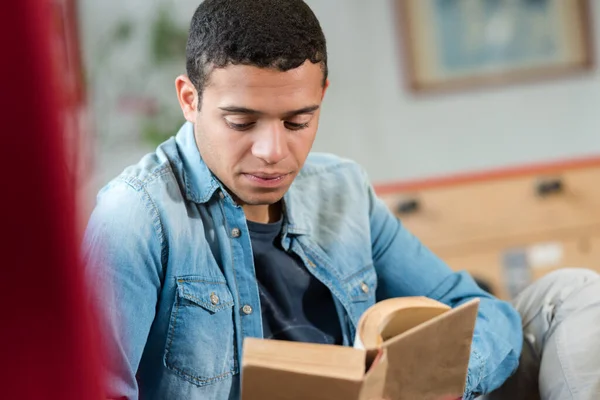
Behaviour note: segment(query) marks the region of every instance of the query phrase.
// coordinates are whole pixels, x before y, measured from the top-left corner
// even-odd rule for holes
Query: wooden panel
[[[426,189],[446,187],[483,182],[487,182],[527,176],[554,175],[574,170],[600,167],[600,156],[591,156],[572,159],[499,168],[488,170],[481,170],[457,174],[432,177],[421,179],[397,182],[380,183],[374,186],[378,195],[385,195],[399,193],[406,193],[422,191]]]
[[[600,235],[590,237],[584,234],[567,238],[541,242],[533,240],[523,242],[523,245],[506,248],[499,247],[495,249],[482,251],[476,247],[462,255],[451,254],[453,255],[438,254],[453,270],[467,270],[472,276],[489,284],[494,294],[499,297],[507,300],[511,298],[509,290],[510,278],[506,268],[505,255],[510,250],[517,252],[521,251],[527,255],[527,265],[523,266],[523,272],[530,274],[530,283],[550,272],[560,268],[576,267],[593,269],[600,272]],[[545,250],[547,255],[542,254]]]
[[[474,246],[482,243],[500,241],[507,238],[524,237],[542,233],[566,231],[600,224],[600,166],[591,168],[568,171],[551,177],[537,176],[512,177],[507,179],[428,189],[416,194],[405,193],[381,195],[381,197],[394,212],[404,200],[414,198],[418,203],[417,207],[412,207],[413,212],[407,215],[398,214],[405,226],[428,246],[438,253],[457,246]],[[540,197],[536,192],[539,182],[551,178],[560,178],[564,191]]]

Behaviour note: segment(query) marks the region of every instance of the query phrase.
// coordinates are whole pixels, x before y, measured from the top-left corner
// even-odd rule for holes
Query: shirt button
[[[361,285],[361,290],[366,294],[370,293],[369,292],[369,286],[365,283],[363,282]]]
[[[311,260],[307,260],[308,265],[313,268],[315,268],[316,267],[315,262],[314,264]]]
[[[219,195],[220,199],[224,199],[225,195],[222,190],[221,192],[220,190]]]
[[[238,228],[233,228],[231,231],[231,233],[232,237],[237,238],[239,238],[241,235],[241,230]]]
[[[253,310],[251,306],[249,305],[244,305],[242,308],[242,312],[247,315],[248,315],[252,314]]]
[[[217,305],[219,302],[219,298],[213,291],[210,296],[210,300],[213,305]]]

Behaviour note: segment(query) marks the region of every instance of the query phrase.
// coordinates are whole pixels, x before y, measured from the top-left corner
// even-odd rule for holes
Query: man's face
[[[321,66],[307,61],[300,67],[284,72],[274,69],[264,69],[252,66],[232,65],[213,71],[203,92],[200,111],[195,113],[195,135],[201,156],[211,171],[227,188],[240,204],[252,206],[274,204],[281,199],[301,169],[312,146],[317,131],[321,104],[326,88],[322,86],[323,74]]]

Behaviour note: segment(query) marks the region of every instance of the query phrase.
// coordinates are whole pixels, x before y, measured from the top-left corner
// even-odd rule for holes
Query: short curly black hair
[[[323,86],[328,76],[326,40],[318,20],[313,12],[303,0],[205,0],[198,7],[191,21],[186,51],[186,64],[188,77],[196,88],[200,97],[212,70],[230,65],[249,65],[265,68],[276,68],[284,72],[298,67],[308,60],[315,64],[320,62],[323,72]]]

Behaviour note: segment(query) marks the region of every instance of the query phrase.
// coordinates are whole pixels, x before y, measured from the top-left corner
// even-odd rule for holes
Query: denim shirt
[[[240,399],[240,371],[243,338],[263,336],[257,283],[255,276],[251,243],[244,213],[203,162],[198,151],[191,124],[186,123],[175,137],[168,140],[101,190],[84,238],[84,252],[89,279],[97,285],[107,349],[107,397],[114,398],[219,400]],[[454,307],[474,298],[481,298],[468,372],[465,399],[497,388],[516,369],[522,342],[520,317],[511,306],[483,292],[468,274],[451,270],[413,236],[376,196],[363,170],[355,163],[329,155],[312,153],[284,198],[284,221],[281,239],[283,248],[297,254],[311,273],[331,290],[336,304],[345,345],[352,345],[358,320],[363,312],[377,301],[398,296],[427,296]]]

